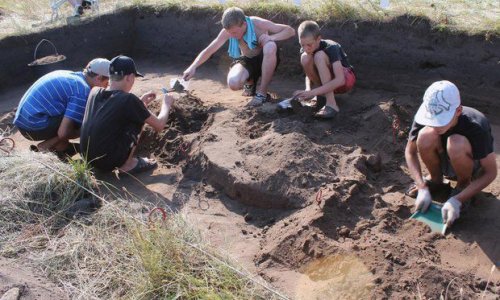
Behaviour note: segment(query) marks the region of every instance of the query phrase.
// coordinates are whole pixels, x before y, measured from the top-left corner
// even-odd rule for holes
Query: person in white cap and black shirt
[[[25,138],[34,141],[43,141],[36,146],[32,144],[31,149],[35,151],[53,151],[59,154],[65,153],[70,156],[76,152],[68,140],[79,137],[79,129],[81,125],[88,96],[92,87],[107,87],[109,79],[109,60],[102,58],[96,58],[89,62],[82,72],[76,72],[60,70],[49,73],[37,80],[28,90],[21,99],[16,112],[14,124]]]
[[[88,100],[80,138],[80,149],[82,154],[92,166],[103,171],[111,171],[117,168],[121,173],[135,174],[153,169],[157,166],[156,160],[135,156],[134,151],[144,124],[148,124],[159,132],[165,127],[171,107],[175,100],[172,96],[165,94],[160,112],[157,117],[147,109],[147,105],[156,99],[156,94],[150,91],[146,93],[139,98],[130,92],[134,84],[136,77],[144,77],[136,69],[135,63],[129,56],[117,56],[110,61],[110,84],[107,89],[99,88],[93,89]]]
[[[409,139],[406,146],[405,156],[409,171],[415,182],[418,191],[414,208],[425,213],[432,201],[430,190],[443,187],[443,175],[457,181],[456,187],[442,208],[443,221],[449,226],[460,216],[460,210],[467,201],[490,184],[497,177],[497,170],[496,159],[493,147],[493,139],[489,122],[483,114],[474,108],[461,105],[459,90],[454,84],[448,81],[438,81],[429,86],[424,95],[422,104],[417,112],[409,134]],[[430,180],[423,180],[418,154],[430,173]]]

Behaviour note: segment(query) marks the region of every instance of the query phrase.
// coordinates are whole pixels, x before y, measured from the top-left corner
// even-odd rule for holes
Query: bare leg
[[[260,86],[258,88],[257,92],[261,94],[266,95],[269,83],[270,83],[276,67],[277,61],[277,46],[275,42],[269,42],[264,45],[263,50],[262,74]]]
[[[301,64],[306,75],[306,90],[311,90],[312,86],[317,86],[321,85],[321,80],[319,77],[318,72],[314,64],[314,59],[313,55],[308,55],[307,53],[303,53],[301,56]]]
[[[457,176],[457,188],[462,189],[466,187],[470,184],[473,170],[474,163],[472,153],[472,148],[470,143],[465,136],[454,134],[448,138],[447,143],[447,152],[450,159],[451,164]]]
[[[332,66],[328,57],[323,51],[319,51],[314,54],[314,62],[319,74],[320,79],[322,84],[325,84],[333,79],[332,74]],[[337,104],[335,99],[334,92],[332,91],[325,94],[326,100],[326,105],[331,107],[337,111],[339,111],[339,108]]]
[[[136,148],[138,147],[134,146],[131,150],[129,156],[123,165],[119,167],[119,170],[125,172],[127,172],[131,170],[138,165],[138,160],[135,154]],[[146,162],[150,162],[155,160],[150,160],[147,158],[143,158]],[[142,135],[142,130],[138,137],[138,140],[140,140],[140,136]]]
[[[71,128],[73,129],[68,129],[67,134],[67,136],[61,137],[59,135],[49,139],[42,142],[37,145],[38,149],[42,151],[63,151],[67,149],[69,145],[69,139],[73,139],[78,138],[80,134],[79,129],[75,128]],[[73,125],[68,125],[71,126]]]
[[[230,89],[233,90],[241,90],[244,84],[249,78],[249,73],[240,63],[236,63],[230,70],[227,76],[227,83]]]
[[[441,139],[439,135],[433,129],[429,127],[425,127],[420,130],[417,139],[417,145],[418,151],[422,160],[427,168],[431,176],[431,181],[435,183],[442,183],[443,177],[440,165],[440,155],[444,150],[441,144]]]
[[[126,172],[131,170],[132,169],[137,165],[138,161],[139,160],[135,157],[135,153],[136,147],[133,147],[130,152],[130,154],[126,161],[125,162],[119,169]]]

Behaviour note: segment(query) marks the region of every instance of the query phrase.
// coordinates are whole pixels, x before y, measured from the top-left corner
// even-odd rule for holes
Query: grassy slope
[[[384,10],[379,7],[379,0],[302,0],[300,6],[295,6],[291,0],[249,1],[227,1],[222,5],[216,0],[101,0],[101,13],[110,12],[125,6],[142,6],[146,5],[161,6],[174,6],[187,9],[197,6],[211,7],[218,10],[228,6],[237,5],[257,13],[261,12],[267,14],[285,13],[305,18],[315,19],[319,21],[373,20],[384,21],[406,14],[429,18],[437,29],[442,30],[461,31],[471,34],[500,35],[500,2],[496,0],[450,0],[446,1],[416,0],[404,0],[392,1],[388,9]],[[7,15],[0,21],[0,36],[15,35],[35,31],[54,26],[59,26],[65,24],[65,18],[50,24],[46,23],[50,18],[51,11],[46,1],[28,0],[19,1],[15,0],[0,0],[0,8],[7,11]],[[71,11],[69,4],[65,4],[61,10],[62,15],[69,16]]]
[[[257,283],[253,276],[236,267],[234,262],[212,250],[182,215],[169,212],[165,222],[155,213],[151,221],[142,211],[149,204],[143,203],[137,205],[114,194],[110,188],[102,207],[92,215],[75,219],[69,218],[66,212],[75,199],[86,197],[81,186],[96,192],[98,184],[84,163],[76,161],[69,164],[62,163],[54,155],[28,152],[16,152],[10,156],[0,155],[0,255],[14,257],[37,266],[51,279],[63,287],[71,298],[86,299],[180,299],[276,299],[276,294],[264,283]],[[147,207],[148,212],[154,207]]]

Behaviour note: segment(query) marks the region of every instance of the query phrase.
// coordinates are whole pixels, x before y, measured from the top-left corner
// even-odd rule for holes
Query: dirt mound
[[[154,131],[151,127],[146,127],[141,136],[137,153],[147,155],[153,153],[159,162],[166,164],[176,164],[188,158],[192,139],[189,135],[200,131],[204,126],[209,117],[209,107],[204,106],[200,99],[194,96],[188,94],[183,96],[177,100],[169,116],[169,119],[165,128],[162,132],[158,133]],[[157,101],[148,107],[153,113],[157,115],[161,108],[161,102]]]
[[[319,189],[331,183],[349,182],[351,189],[364,184],[368,176],[373,176],[382,169],[382,157],[377,153],[387,144],[399,143],[404,132],[399,129],[407,125],[407,116],[402,107],[390,101],[376,106],[359,105],[346,111],[345,117],[350,120],[334,122],[323,122],[311,119],[305,120],[301,116],[277,114],[273,104],[267,104],[259,110],[247,110],[240,112],[227,110],[215,115],[213,124],[200,137],[200,150],[192,160],[191,171],[187,171],[188,176],[204,177],[211,183],[223,189],[229,196],[246,204],[259,207],[290,208],[304,207],[312,203]],[[389,157],[396,152],[401,153],[401,145],[385,152]],[[383,137],[385,132],[385,139],[375,141],[367,139],[372,135],[379,135]],[[367,142],[359,144],[353,143],[354,135],[361,135],[361,140]]]

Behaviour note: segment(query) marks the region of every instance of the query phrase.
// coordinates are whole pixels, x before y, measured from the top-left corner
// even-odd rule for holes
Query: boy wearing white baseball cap
[[[489,122],[483,114],[474,108],[461,105],[460,94],[457,87],[449,81],[438,81],[429,86],[424,95],[423,102],[416,114],[410,131],[405,153],[406,161],[411,175],[418,190],[414,209],[425,212],[431,203],[432,197],[430,190],[444,188],[443,175],[451,179],[457,179],[457,184],[442,209],[443,221],[450,226],[459,216],[462,205],[477,193],[484,189],[496,178],[497,172],[496,158],[493,148],[493,139]],[[430,180],[423,180],[418,154],[430,173]],[[481,169],[476,179],[472,181],[472,176]]]

